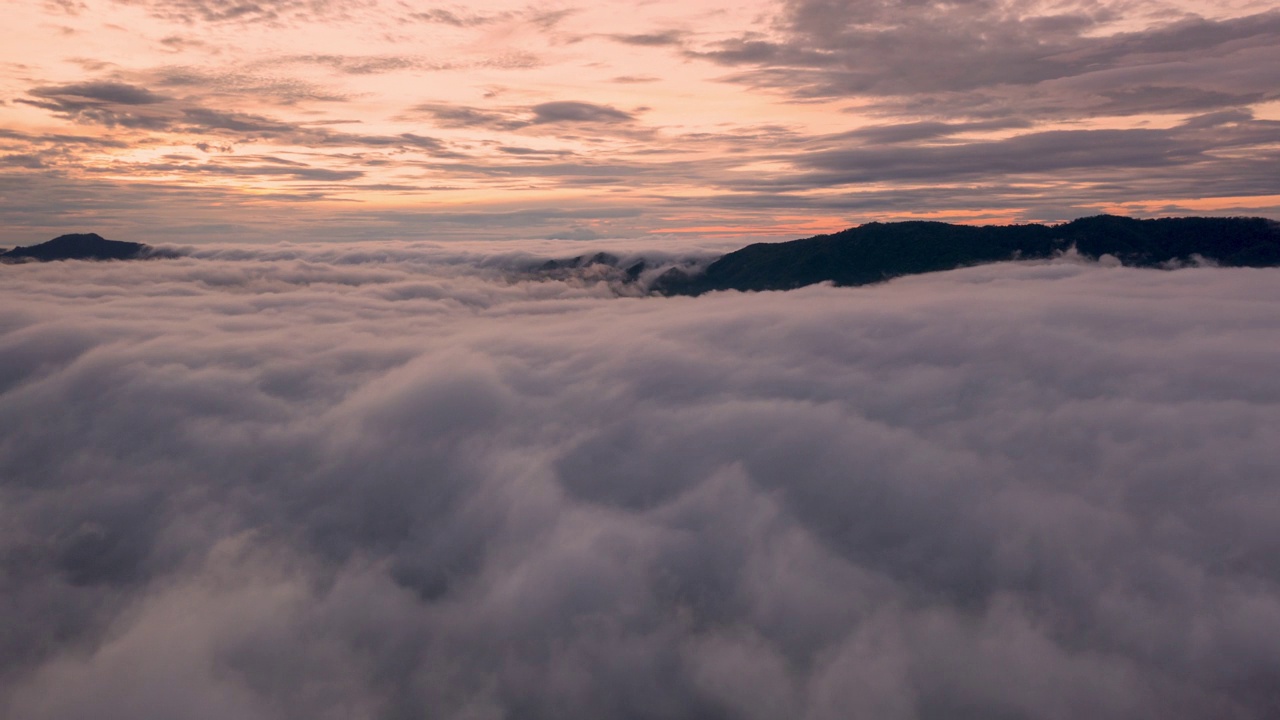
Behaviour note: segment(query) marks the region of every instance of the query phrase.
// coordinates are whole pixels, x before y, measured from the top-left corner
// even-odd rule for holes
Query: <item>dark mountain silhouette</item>
[[[715,290],[785,290],[826,281],[843,286],[863,285],[902,276],[1015,259],[1047,258],[1074,248],[1083,256],[1094,259],[1108,253],[1129,266],[1166,267],[1206,260],[1224,266],[1280,266],[1280,223],[1263,218],[1173,218],[1142,220],[1103,214],[1053,226],[1037,224],[977,227],[934,222],[871,223],[832,234],[785,242],[754,244],[719,258],[698,275],[671,270],[656,279],[652,291],[666,295],[696,295]]]
[[[557,271],[573,270],[597,266],[604,266],[622,269],[627,280],[635,281],[646,268],[645,260],[636,261],[624,268],[621,268],[621,259],[613,254],[602,252],[598,252],[592,255],[583,255],[561,260],[549,260],[539,266],[538,270],[544,273],[553,273]]]
[[[27,261],[47,261],[77,259],[98,260],[126,260],[168,256],[144,244],[110,240],[105,239],[94,233],[63,235],[41,244],[27,247],[18,247],[0,254],[0,261],[10,262]]]

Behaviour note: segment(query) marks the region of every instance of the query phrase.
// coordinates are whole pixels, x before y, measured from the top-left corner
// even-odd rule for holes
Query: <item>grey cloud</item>
[[[230,145],[217,145],[205,142],[197,142],[193,146],[205,153],[210,153],[214,152],[227,153],[233,152],[234,147]]]
[[[632,115],[608,106],[576,101],[556,101],[536,105],[531,108],[534,114],[533,124],[566,122],[609,123],[628,122],[634,119]]]
[[[45,0],[43,4],[46,9],[57,12],[61,12],[67,15],[79,15],[82,10],[87,9],[87,5],[83,2],[76,0]]]
[[[203,47],[207,45],[202,41],[178,35],[171,35],[160,40],[160,43],[171,51],[177,53],[184,52],[186,49],[194,47]]]
[[[392,135],[374,135],[328,131],[323,129],[308,127],[296,128],[293,133],[282,138],[287,141],[314,148],[334,147],[390,148],[418,150],[426,152],[435,158],[446,159],[464,159],[468,155],[449,149],[448,145],[439,139],[408,132]],[[385,161],[369,159],[362,161],[368,164],[378,164]]]
[[[535,245],[369,243],[364,245],[208,246],[166,263],[9,266],[0,308],[0,598],[0,711],[18,718],[166,716],[174,718],[523,717],[985,717],[1260,718],[1274,711],[1280,629],[1274,487],[1280,412],[1276,270],[1129,270],[1073,261],[986,266],[857,289],[817,287],[786,294],[719,293],[696,299],[622,298],[589,276],[542,283],[514,273]],[[617,249],[569,241],[536,245],[543,254]]]
[[[212,72],[198,68],[182,66],[166,66],[144,74],[155,84],[161,87],[183,88],[190,93],[214,93],[225,96],[247,95],[252,97],[272,100],[289,105],[305,101],[345,102],[348,98],[317,85],[293,78],[284,78],[271,74],[264,74],[253,70]]]
[[[117,126],[146,129],[161,129],[169,123],[163,104],[169,99],[145,88],[124,83],[102,81],[55,86],[42,86],[29,89],[29,95],[35,99],[18,98],[17,102],[48,110],[63,118],[102,124],[110,127]]]
[[[198,107],[183,110],[185,123],[178,127],[187,131],[232,133],[242,135],[247,138],[264,137],[312,147],[335,146],[343,145],[373,147],[410,147],[432,151],[438,155],[456,157],[439,140],[411,133],[385,136],[331,131],[324,128],[286,122],[263,116],[245,113],[216,111]]]
[[[419,21],[445,24],[460,27],[468,27],[487,24],[511,17],[505,14],[490,15],[476,14],[463,14],[443,8],[430,8],[425,10],[411,13],[409,17]]]
[[[963,175],[1044,172],[1075,168],[1123,168],[1127,170],[1157,166],[1188,163],[1200,154],[1197,149],[1178,142],[1174,134],[1158,130],[1064,130],[1027,133],[1005,140],[948,145],[880,149],[871,147],[813,153],[796,159],[799,165],[848,174],[849,178],[857,180],[916,178],[932,177],[942,179]]]
[[[382,73],[421,67],[423,62],[416,57],[387,55],[383,56],[314,55],[284,57],[279,62],[318,64],[327,66],[344,73],[357,75]]]
[[[336,14],[360,4],[352,0],[114,0],[119,3],[141,7],[155,17],[170,21],[192,24],[203,22],[216,23],[283,23],[291,21],[311,21]]]
[[[517,157],[524,156],[530,161],[505,163],[469,161],[449,163],[446,167],[459,177],[496,178],[553,178],[563,181],[581,179],[588,183],[602,182],[607,180],[662,183],[672,173],[686,172],[689,178],[698,174],[698,168],[686,163],[651,164],[639,162],[607,162],[579,159],[572,161],[561,160],[562,154],[551,154],[555,160],[526,153],[515,153]]]
[[[558,222],[568,219],[585,219],[598,220],[638,217],[644,215],[644,210],[630,205],[615,204],[573,208],[551,208],[540,205],[534,208],[510,210],[464,211],[455,210],[419,213],[390,212],[382,214],[367,214],[365,219],[402,224],[406,228],[429,226],[460,226],[473,232],[488,227],[503,227],[505,237],[510,237],[512,231],[519,232],[544,226],[548,222]]]
[[[1273,154],[1267,147],[1277,135],[1280,126],[1271,121],[1249,119],[1248,114],[1230,113],[1168,129],[1031,131],[996,140],[911,142],[937,133],[938,138],[965,131],[1019,126],[1017,120],[970,124],[910,123],[903,126],[876,126],[793,144],[775,158],[793,165],[801,172],[751,173],[744,176],[730,172],[713,176],[722,186],[750,191],[766,189],[797,191],[871,182],[911,182],[929,179],[939,183],[977,180],[993,184],[1007,184],[1018,178],[1055,179],[1063,183],[1053,193],[1111,192],[1122,201],[1152,193],[1156,196],[1187,192],[1176,188],[1191,172],[1222,194],[1267,195],[1280,186],[1257,171],[1254,164]],[[987,207],[979,190],[960,190],[972,207]],[[1237,148],[1250,148],[1251,159],[1239,158]]]
[[[525,52],[507,52],[502,54],[489,57],[475,63],[474,67],[482,68],[511,70],[536,68],[542,66],[543,62],[540,57],[534,54]]]
[[[484,127],[502,130],[514,130],[525,127],[528,123],[507,112],[495,111],[459,105],[435,103],[428,103],[413,107],[410,111],[426,114],[440,127],[453,128]]]
[[[341,182],[361,177],[366,173],[358,170],[336,170],[325,168],[310,167],[300,163],[284,162],[276,162],[264,164],[203,162],[204,163],[153,163],[136,167],[136,172],[178,173],[200,175],[218,175],[271,177],[284,176],[302,180]]]
[[[531,23],[545,30],[549,30],[558,25],[567,18],[580,11],[576,8],[564,8],[556,10],[547,10],[535,9],[530,12],[529,19]]]
[[[401,133],[395,137],[406,145],[422,149],[434,151],[438,154],[446,153],[444,143],[437,139],[419,135],[412,133]],[[461,154],[449,152],[449,156],[462,157]]]
[[[201,107],[194,107],[182,110],[186,122],[192,127],[207,131],[227,131],[252,135],[277,135],[293,132],[297,129],[296,125],[254,114],[213,110]]]
[[[8,129],[0,128],[0,139],[15,140],[33,144],[56,145],[66,145],[119,148],[128,147],[127,143],[116,139],[52,133],[36,135]]]
[[[599,240],[601,237],[599,233],[589,228],[569,228],[548,234],[547,239],[554,240],[577,240],[582,241]]]
[[[686,49],[687,56],[745,69],[727,80],[774,88],[801,97],[905,96],[918,103],[948,93],[955,113],[974,115],[983,92],[1014,97],[1024,112],[1032,112],[1044,103],[1057,104],[1056,115],[1173,112],[1245,104],[1275,97],[1268,58],[1273,58],[1280,36],[1280,14],[1270,12],[1230,19],[1186,18],[1140,30],[1110,34],[1099,31],[1116,16],[1093,4],[1066,5],[1058,15],[1036,15],[1014,4],[996,1],[952,3],[831,2],[827,0],[794,0],[785,4],[775,35],[746,35],[703,48]],[[1124,77],[1146,72],[1151,77],[1143,83]]]
[[[526,22],[545,30],[551,30],[566,18],[575,13],[576,9],[545,10],[535,6],[530,6],[521,11],[507,11],[490,13],[474,12],[464,12],[454,9],[438,8],[430,8],[409,13],[406,17],[421,22],[444,24],[462,28],[480,26],[504,22]]]
[[[899,143],[940,138],[963,133],[1028,128],[1032,124],[1025,120],[1013,119],[1001,119],[989,121],[961,123],[927,122],[911,122],[870,126],[849,132],[837,137],[841,139],[854,139],[869,143]]]
[[[329,133],[324,135],[324,144],[340,145],[345,144],[363,145],[373,147],[392,146],[409,147],[431,151],[434,155],[449,157],[463,157],[463,155],[446,150],[444,143],[437,139],[410,133],[403,133],[392,136],[377,136],[342,133]]]
[[[887,219],[916,217],[922,207],[970,219],[977,208],[993,223],[1009,217],[1057,221],[1094,213],[1101,207],[1133,201],[1135,197],[1170,199],[1144,212],[1152,216],[1206,214],[1194,195],[1185,202],[1187,173],[1181,164],[1151,165],[1138,172],[1092,164],[1050,171],[1028,165],[997,165],[996,170],[1014,169],[1018,172],[985,176],[959,157],[957,166],[944,168],[939,178],[922,187],[911,179],[921,171],[913,162],[924,158],[918,156],[899,166],[879,155],[883,165],[796,173],[753,173],[717,178],[717,186],[729,192],[696,205],[709,213],[721,213],[741,223],[744,217],[759,218],[765,223],[779,209],[833,213],[840,217]],[[1280,183],[1266,167],[1277,158],[1273,151],[1245,161],[1202,158],[1195,163],[1197,180],[1212,188],[1215,196],[1239,198],[1236,203],[1208,214],[1240,215],[1243,207],[1258,207],[1263,215],[1274,216],[1280,209],[1270,197],[1280,191]],[[685,209],[694,205],[675,196],[668,201]],[[871,178],[885,185],[867,187]]]
[[[45,167],[45,163],[39,154],[8,154],[6,155],[0,155],[0,165],[14,167],[20,167],[30,169],[37,169]]]
[[[1099,93],[1105,101],[1089,108],[1090,113],[1101,115],[1131,115],[1145,113],[1195,112],[1233,106],[1242,106],[1266,100],[1268,96],[1262,92],[1243,94],[1226,93],[1190,87],[1164,86],[1138,86],[1104,90]]]
[[[414,106],[411,111],[426,114],[442,127],[475,127],[506,131],[513,131],[533,125],[566,123],[619,124],[635,120],[633,115],[609,106],[577,101],[553,101],[532,106],[526,110],[510,108],[491,110],[451,104],[431,103]]]
[[[74,85],[33,88],[29,95],[41,99],[20,101],[81,122],[142,129],[230,135],[242,140],[266,138],[312,147],[351,145],[369,147],[403,147],[428,151],[439,157],[459,158],[463,155],[448,149],[441,140],[409,132],[388,136],[338,132],[306,123],[288,122],[262,115],[231,110],[216,110],[202,104],[199,98],[175,99],[159,95],[141,87],[119,83],[97,82]],[[214,143],[200,141],[208,147],[215,147]]]
[[[1231,123],[1247,122],[1253,120],[1254,116],[1252,112],[1247,110],[1226,110],[1192,117],[1182,123],[1182,127],[1193,128],[1209,128]]]
[[[525,156],[564,156],[574,154],[570,151],[562,150],[547,150],[514,146],[501,146],[497,149],[505,154]]]
[[[125,105],[147,105],[162,102],[168,99],[145,88],[124,83],[101,81],[32,88],[29,93],[34,96],[61,100],[69,104],[81,102],[90,103],[105,103]]]
[[[50,111],[57,117],[82,123],[96,124],[111,128],[119,127],[146,130],[163,130],[171,125],[172,119],[165,111],[135,111],[99,103],[90,103],[58,99],[50,101],[35,101],[19,98],[17,102]]]
[[[675,30],[668,30],[658,32],[634,34],[615,34],[607,36],[611,39],[624,44],[643,46],[659,46],[678,45],[682,43],[686,33]]]

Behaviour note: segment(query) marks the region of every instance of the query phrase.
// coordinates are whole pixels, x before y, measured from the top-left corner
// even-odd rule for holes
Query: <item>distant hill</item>
[[[1103,214],[1053,226],[1037,224],[981,227],[932,222],[871,223],[832,234],[785,242],[754,244],[723,256],[697,275],[672,269],[658,278],[651,289],[663,295],[696,295],[715,290],[785,290],[826,281],[843,286],[865,285],[901,276],[1015,259],[1047,258],[1074,248],[1083,256],[1096,259],[1107,253],[1129,266],[1160,267],[1206,260],[1224,266],[1280,266],[1280,224],[1264,218],[1173,218],[1142,220]]]
[[[68,260],[75,259],[100,260],[125,260],[158,257],[162,255],[146,244],[108,240],[94,233],[63,235],[41,244],[27,247],[18,247],[0,254],[0,261],[7,262]]]
[[[537,270],[548,275],[553,275],[562,271],[569,271],[596,266],[603,266],[615,268],[620,268],[620,258],[613,254],[602,252],[598,252],[589,256],[584,255],[562,260],[549,260],[539,266]],[[635,281],[646,268],[645,260],[640,260],[628,264],[626,268],[621,268],[627,281]]]

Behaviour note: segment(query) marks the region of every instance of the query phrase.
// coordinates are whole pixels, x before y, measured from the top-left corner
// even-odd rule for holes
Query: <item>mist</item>
[[[607,277],[526,273],[537,253],[375,243],[355,251],[316,245],[212,247],[179,259],[124,263],[69,262],[6,266],[0,306],[0,715],[31,720],[379,718],[1264,718],[1280,714],[1280,373],[1280,270],[1197,267],[1163,272],[1070,259],[981,266],[861,287],[659,298],[621,289]],[[681,258],[651,251],[655,266]]]

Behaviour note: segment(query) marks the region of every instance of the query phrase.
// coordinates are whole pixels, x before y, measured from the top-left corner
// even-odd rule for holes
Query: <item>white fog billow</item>
[[[622,297],[605,281],[510,273],[511,259],[452,255],[437,247],[375,244],[355,255],[312,246],[203,251],[198,257],[128,263],[70,262],[5,266],[0,321],[0,716],[33,720],[403,718],[1270,718],[1280,707],[1280,270],[1200,267],[1158,272],[1066,260],[991,265],[855,288],[817,286],[785,293],[716,292],[695,298]]]

